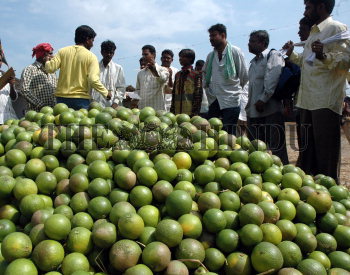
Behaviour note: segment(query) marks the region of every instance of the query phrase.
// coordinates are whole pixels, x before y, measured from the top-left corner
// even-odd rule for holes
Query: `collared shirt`
[[[57,78],[55,74],[47,73],[44,68],[43,64],[37,61],[34,62],[34,63],[26,67],[23,71],[21,77],[21,93],[26,100],[26,110],[34,110],[39,111],[44,106],[49,106],[53,107],[56,103],[55,99],[54,94],[57,84]]]
[[[169,77],[169,73],[167,69],[157,64],[154,65],[159,76],[157,77],[153,75],[151,71],[147,67],[138,72],[137,77],[136,88],[135,93],[137,93],[141,98],[138,104],[139,109],[148,106],[152,107],[156,110],[166,110],[165,100],[164,93],[164,88],[167,82]]]
[[[52,73],[59,69],[60,69],[59,77],[56,91],[55,93],[56,97],[75,98],[83,98],[90,99],[90,90],[93,88],[104,96],[108,96],[108,91],[103,85],[100,80],[99,64],[97,58],[94,54],[84,47],[79,45],[73,45],[60,49],[58,52],[50,61],[46,62],[45,66],[45,70]]]
[[[232,52],[236,70],[236,74],[234,77],[227,79],[225,76],[225,56],[227,52],[227,45],[222,54],[222,58],[220,61],[219,59],[217,50],[214,50],[214,56],[212,64],[212,75],[209,87],[205,87],[206,89],[206,94],[208,98],[209,106],[217,99],[219,103],[221,109],[236,107],[240,105],[240,94],[243,88],[246,84],[248,80],[248,76],[243,53],[238,47],[232,45]],[[207,57],[203,70],[204,73],[206,65],[207,64],[212,53],[211,52]],[[204,79],[205,82],[205,76]]]
[[[324,45],[324,52],[326,56],[324,60],[315,59],[312,65],[305,60],[312,52],[311,45],[314,41],[319,40],[321,41],[325,39],[341,32],[347,30],[347,26],[329,17],[319,24],[312,27],[309,37],[306,42],[303,53],[299,54],[293,52],[289,59],[301,67],[301,81],[296,106],[308,110],[315,110],[323,108],[327,108],[339,114],[342,114],[342,106],[345,93],[345,86],[347,73],[349,69],[350,43],[349,39]]]
[[[189,115],[198,115],[200,111],[201,107],[201,103],[203,94],[202,81],[202,72],[194,71],[192,66],[183,68],[176,74],[172,94],[172,102],[170,110],[172,112],[175,114],[185,113]]]
[[[0,124],[2,124],[8,120],[9,119],[17,119],[17,116],[13,108],[12,103],[16,101],[18,96],[16,92],[16,96],[15,100],[12,100],[10,96],[10,84],[6,84],[0,91]],[[2,75],[0,72],[0,76]]]
[[[254,57],[250,63],[249,74],[248,101],[246,107],[246,115],[251,118],[263,117],[282,111],[282,102],[272,97],[278,83],[280,75],[285,64],[283,57],[279,51],[271,50],[267,49],[257,57]],[[263,112],[258,112],[254,104],[260,100],[265,103]]]
[[[116,63],[111,60],[105,68],[102,59],[99,64],[100,72],[100,79],[102,83],[108,91],[111,91],[112,95],[111,100],[108,100],[98,92],[93,89],[91,93],[91,98],[95,101],[99,102],[105,107],[109,107],[113,104],[121,104],[124,98],[125,94],[125,79],[124,72],[122,66]]]

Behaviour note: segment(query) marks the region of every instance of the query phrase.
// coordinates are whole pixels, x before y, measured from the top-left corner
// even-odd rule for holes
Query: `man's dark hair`
[[[114,52],[116,50],[116,46],[114,42],[109,40],[102,42],[101,45],[101,51],[104,52]]]
[[[329,13],[327,14],[331,14],[334,8],[335,4],[335,0],[304,0],[304,3],[310,2],[312,4],[316,6],[317,5],[324,4],[327,12]]]
[[[221,34],[224,33],[226,37],[227,35],[227,30],[225,25],[219,23],[217,24],[216,24],[210,27],[208,30],[209,33],[212,32],[216,31]]]
[[[90,27],[86,25],[80,25],[75,31],[75,42],[76,44],[80,44],[84,43],[89,39],[91,39],[96,37],[96,34],[94,30]]]
[[[154,46],[150,45],[144,45],[142,48],[142,50],[147,50],[148,49],[150,53],[155,54],[156,54],[156,50]]]
[[[166,50],[162,50],[164,51],[160,54],[163,56],[165,54],[170,55],[173,59],[174,55],[173,51],[169,49],[164,49]]]
[[[203,60],[197,60],[195,64],[196,67],[199,66],[203,67],[205,63],[205,61]]]
[[[179,56],[183,56],[189,58],[192,65],[194,63],[195,59],[195,52],[191,49],[183,49],[179,52]]]
[[[258,31],[254,31],[250,33],[250,37],[255,36],[259,41],[260,42],[264,43],[264,46],[267,48],[269,44],[269,35],[267,31],[265,30],[256,30]]]
[[[299,22],[300,25],[304,25],[309,27],[311,30],[311,26],[312,27],[314,23],[307,17],[303,17]]]

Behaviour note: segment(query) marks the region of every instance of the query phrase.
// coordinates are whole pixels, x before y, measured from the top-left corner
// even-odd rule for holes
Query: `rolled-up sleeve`
[[[124,71],[122,67],[120,67],[120,68],[117,79],[116,86],[116,96],[113,103],[119,104],[123,101],[125,94],[125,80]]]
[[[99,65],[98,61],[96,57],[93,57],[92,56],[91,61],[88,71],[88,78],[90,86],[90,87],[94,89],[105,97],[107,97],[108,93],[107,89],[104,87],[100,80],[100,74]]]
[[[302,65],[303,59],[303,55],[301,53],[297,53],[293,51],[289,58],[290,61],[295,64],[301,67]]]
[[[157,78],[159,82],[159,83],[164,84],[162,83],[167,83],[169,78],[169,73],[167,69],[163,68],[160,66],[156,66],[157,74],[158,72],[159,77],[157,77]]]
[[[272,96],[278,84],[279,78],[281,74],[283,68],[285,64],[284,60],[281,54],[276,51],[272,52],[271,51],[271,55],[268,59],[266,70],[264,78],[264,90],[262,94],[259,99],[260,100],[266,103]]]
[[[51,73],[53,73],[60,68],[61,62],[60,52],[58,52],[51,60],[46,62],[45,64],[45,68],[46,72]]]

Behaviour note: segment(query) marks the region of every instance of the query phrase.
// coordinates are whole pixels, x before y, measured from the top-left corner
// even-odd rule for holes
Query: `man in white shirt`
[[[301,140],[300,165],[304,172],[313,175],[322,174],[333,177],[339,183],[341,137],[340,128],[341,117],[343,106],[343,102],[345,95],[345,86],[348,68],[349,64],[348,61],[350,54],[350,40],[346,39],[328,44],[323,45],[320,41],[322,41],[349,29],[344,23],[333,20],[331,16],[335,4],[335,0],[304,0],[305,8],[304,16],[308,18],[315,23],[312,27],[308,38],[305,42],[303,53],[299,54],[293,51],[294,45],[292,41],[287,42],[283,48],[287,50],[287,55],[290,56],[290,61],[301,66],[301,80],[296,105],[300,110]],[[310,62],[309,56],[315,54],[315,59]]]
[[[288,157],[286,148],[284,119],[282,113],[283,106],[281,100],[274,98],[274,92],[278,84],[281,73],[285,63],[283,56],[279,51],[268,49],[269,41],[269,34],[264,30],[251,32],[248,45],[249,51],[256,56],[250,61],[249,76],[248,101],[246,106],[246,110],[248,126],[248,137],[251,139],[259,139],[267,143],[271,151],[280,158],[283,164],[288,164]]]
[[[175,80],[175,75],[179,70],[171,65],[173,61],[173,58],[174,54],[171,50],[167,49],[164,49],[161,55],[161,66],[162,66],[168,69],[169,75],[169,79],[164,91],[165,95],[166,107],[167,111],[170,111],[170,108],[172,100],[172,94],[173,84]]]
[[[124,72],[122,66],[112,61],[112,59],[115,53],[116,47],[115,43],[109,40],[102,42],[101,47],[101,54],[103,57],[99,64],[100,70],[100,79],[102,83],[111,94],[112,95],[111,100],[108,100],[102,96],[98,91],[92,90],[91,96],[93,100],[99,102],[105,107],[111,107],[115,108],[119,105],[121,105],[125,95],[125,79]]]
[[[136,88],[135,93],[140,96],[140,100],[138,106],[141,109],[148,106],[152,107],[156,110],[166,110],[166,103],[164,93],[164,89],[169,79],[169,73],[167,69],[159,65],[155,62],[156,55],[156,51],[153,45],[145,45],[142,49],[142,55],[146,60],[147,64],[145,68],[139,71],[137,75]]]
[[[216,24],[208,29],[210,42],[214,49],[207,57],[204,69],[204,87],[206,89],[209,105],[208,118],[217,117],[222,118],[225,130],[230,134],[236,134],[236,126],[240,110],[240,95],[248,80],[248,76],[244,58],[242,51],[237,47],[232,45],[226,40],[227,36],[226,27],[222,24]]]

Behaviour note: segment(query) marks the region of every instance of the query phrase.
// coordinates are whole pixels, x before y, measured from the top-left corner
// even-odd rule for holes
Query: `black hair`
[[[194,63],[195,59],[195,52],[191,49],[183,49],[179,52],[179,56],[183,56],[189,58],[192,65]]]
[[[227,30],[225,25],[219,23],[217,24],[216,24],[210,27],[208,30],[209,33],[212,32],[216,31],[221,34],[224,33],[226,37],[227,35]]]
[[[101,51],[106,52],[114,52],[116,50],[116,46],[114,42],[109,40],[107,40],[101,43]]]
[[[160,54],[163,56],[165,54],[167,54],[170,55],[173,59],[174,55],[173,51],[169,49],[167,49],[163,50],[164,51]]]
[[[205,61],[203,60],[197,60],[195,64],[196,68],[198,66],[202,66],[203,67],[205,63]]]
[[[84,43],[89,39],[95,38],[96,36],[96,34],[94,30],[90,27],[86,25],[80,25],[75,31],[75,43],[78,44]]]
[[[144,45],[142,48],[142,50],[144,50],[148,49],[150,53],[155,54],[156,54],[156,50],[154,46],[150,45]]]
[[[256,30],[258,31],[254,31],[250,33],[250,37],[254,36],[258,38],[259,42],[263,42],[265,47],[267,48],[269,44],[269,35],[267,31],[265,30]]]
[[[312,27],[314,23],[307,17],[303,17],[299,22],[299,24],[307,26],[311,29],[311,27]]]
[[[139,59],[139,63],[141,64],[141,63],[146,61],[146,58],[142,57]]]
[[[329,13],[327,14],[331,14],[334,8],[335,4],[335,0],[304,0],[305,5],[308,1],[309,2],[316,6],[317,5],[324,4],[327,12]]]

